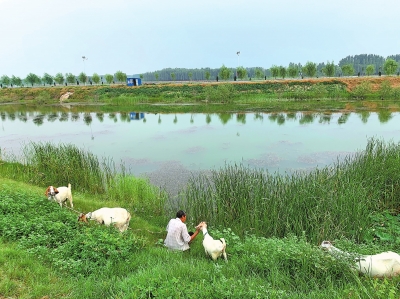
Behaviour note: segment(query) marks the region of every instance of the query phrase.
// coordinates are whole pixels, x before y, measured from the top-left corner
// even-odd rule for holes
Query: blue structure
[[[140,120],[144,118],[144,113],[142,112],[130,112],[130,120]]]
[[[141,78],[131,77],[127,77],[126,82],[127,82],[127,86],[138,86],[142,85]]]

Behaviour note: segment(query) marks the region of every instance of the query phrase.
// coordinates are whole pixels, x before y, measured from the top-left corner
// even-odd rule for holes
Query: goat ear
[[[85,214],[81,213],[80,213],[78,217],[78,221],[85,221],[86,219]]]
[[[46,191],[45,192],[45,196],[48,196],[48,194],[50,187],[47,187]]]
[[[57,195],[59,192],[57,188],[54,188],[54,191]]]

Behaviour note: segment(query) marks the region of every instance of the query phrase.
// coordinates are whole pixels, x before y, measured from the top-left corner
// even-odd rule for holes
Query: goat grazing
[[[66,202],[68,198],[71,208],[73,208],[73,201],[71,189],[71,184],[68,184],[68,188],[64,186],[55,188],[56,187],[50,186],[48,187],[45,192],[46,198],[47,196],[49,200],[53,200],[59,203],[59,204],[61,208],[64,202],[67,207],[67,203]]]
[[[113,208],[103,207],[95,211],[87,213],[86,215],[82,213],[78,216],[78,221],[88,222],[87,219],[94,220],[101,224],[108,226],[112,224],[120,230],[121,233],[128,229],[129,224],[131,217],[130,213],[126,209],[117,207]]]
[[[329,252],[336,258],[351,258],[351,260],[354,260],[352,267],[360,273],[375,278],[392,277],[400,274],[400,255],[394,252],[389,251],[373,255],[361,255],[350,253],[345,252],[335,247],[328,241],[322,241],[321,247]]]
[[[222,256],[225,260],[225,262],[228,262],[227,258],[226,249],[226,243],[224,238],[220,238],[219,240],[215,240],[209,235],[206,222],[201,222],[198,226],[203,233],[203,246],[205,250],[206,255],[211,256],[211,258],[216,262],[217,258]]]

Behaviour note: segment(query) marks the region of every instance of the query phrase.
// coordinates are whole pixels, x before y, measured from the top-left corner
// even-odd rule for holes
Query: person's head
[[[179,210],[176,215],[176,217],[182,220],[182,222],[185,222],[186,220],[186,213],[184,211],[180,210]]]

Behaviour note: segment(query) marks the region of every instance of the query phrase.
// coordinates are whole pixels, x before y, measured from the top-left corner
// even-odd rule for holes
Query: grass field
[[[228,265],[222,260],[214,262],[205,256],[200,235],[192,243],[190,252],[184,253],[169,252],[162,244],[168,219],[174,218],[177,207],[170,203],[161,190],[150,185],[147,181],[116,173],[107,164],[103,165],[89,153],[81,152],[72,147],[48,144],[34,144],[25,153],[24,164],[14,161],[0,161],[0,297],[13,298],[399,298],[400,278],[386,279],[371,279],[352,272],[347,261],[337,260],[321,250],[318,246],[323,239],[334,241],[336,246],[346,251],[362,254],[372,254],[388,250],[400,252],[399,200],[400,184],[400,145],[372,139],[368,142],[367,148],[352,159],[309,173],[290,176],[269,176],[260,171],[228,165],[206,177],[193,178],[182,192],[181,202],[177,204],[188,213],[187,229],[192,230],[199,220],[207,220],[210,235],[216,238],[223,237],[227,240]],[[94,223],[87,224],[77,222],[77,213],[90,211],[103,206],[123,206],[133,214],[128,232],[121,234],[112,227],[108,228]],[[48,184],[60,185],[67,180],[73,182],[74,210],[63,208],[45,198],[44,191]],[[48,162],[64,156],[65,172],[59,173]],[[92,167],[80,167],[81,163]]]

